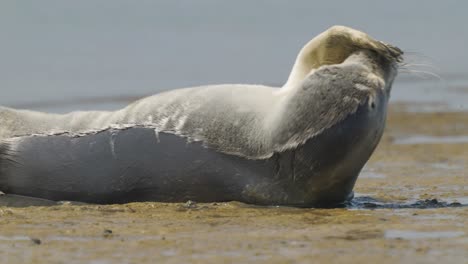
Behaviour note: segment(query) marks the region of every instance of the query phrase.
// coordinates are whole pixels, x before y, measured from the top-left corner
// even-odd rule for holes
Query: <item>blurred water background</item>
[[[116,109],[139,97],[174,88],[205,84],[228,83],[251,83],[281,86],[286,79],[299,49],[314,36],[336,23],[365,31],[376,38],[397,45],[407,52],[407,63],[420,64],[408,67],[413,73],[401,73],[394,87],[392,102],[407,102],[411,111],[468,111],[468,105],[468,1],[362,1],[256,0],[219,1],[211,0],[156,1],[102,0],[59,0],[23,1],[5,0],[0,2],[0,105],[56,112],[96,109]]]

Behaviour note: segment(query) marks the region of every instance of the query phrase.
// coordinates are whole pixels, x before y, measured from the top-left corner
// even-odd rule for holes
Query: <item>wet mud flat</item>
[[[84,205],[65,203],[57,204],[39,200],[29,200],[7,195],[0,196],[0,263],[188,263],[228,263],[232,262],[289,263],[467,263],[468,256],[468,112],[434,113],[413,113],[405,111],[405,105],[393,104],[391,108],[385,134],[377,150],[362,172],[355,187],[356,196],[354,200],[342,208],[326,209],[275,207],[259,207],[235,202],[201,204],[189,202],[182,204],[150,203],[136,203],[121,205]]]

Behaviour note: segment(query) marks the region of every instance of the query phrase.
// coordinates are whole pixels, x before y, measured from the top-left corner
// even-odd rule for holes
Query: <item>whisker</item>
[[[428,76],[433,77],[434,77],[438,80],[443,83],[446,83],[446,80],[439,75],[435,73],[427,71],[418,70],[403,68],[401,69],[404,70],[399,72],[403,73],[407,73],[413,75],[414,75],[423,79],[427,79]]]
[[[405,49],[404,62],[398,64],[398,68],[399,72],[404,73],[415,76],[422,79],[429,79],[434,78],[441,82],[446,84],[446,80],[440,75],[441,69],[435,65],[433,58],[422,53],[417,51],[406,51]]]
[[[400,66],[401,67],[412,67],[414,66],[419,67],[423,67],[430,68],[435,70],[440,71],[440,68],[439,68],[435,66],[430,64],[416,63],[405,63]]]
[[[434,58],[430,56],[424,54],[420,52],[412,51],[406,51],[406,49],[404,53],[405,61],[410,58],[414,57],[423,58],[427,59],[431,61],[434,61]]]

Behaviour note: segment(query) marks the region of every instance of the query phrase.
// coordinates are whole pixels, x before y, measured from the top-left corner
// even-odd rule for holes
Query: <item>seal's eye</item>
[[[368,106],[371,110],[374,110],[376,108],[376,104],[374,100],[373,99],[369,99]]]

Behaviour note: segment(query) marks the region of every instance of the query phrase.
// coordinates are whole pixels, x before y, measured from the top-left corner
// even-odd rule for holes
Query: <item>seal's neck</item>
[[[296,59],[290,74],[287,81],[281,89],[288,90],[292,88],[301,83],[304,78],[311,73],[311,71],[321,66],[316,59],[316,52],[313,51],[317,49],[316,41],[312,40],[306,44],[300,51]]]

